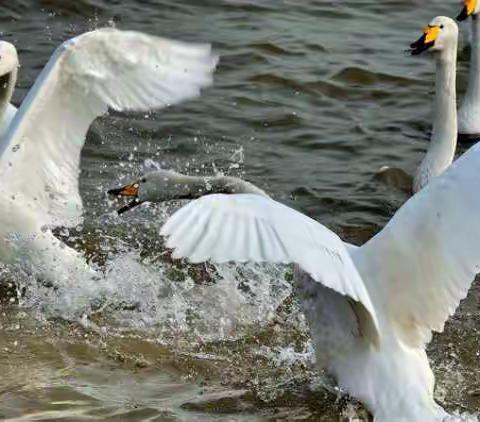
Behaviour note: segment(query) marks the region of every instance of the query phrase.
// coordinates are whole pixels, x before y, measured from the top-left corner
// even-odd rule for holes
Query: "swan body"
[[[10,85],[0,93],[0,105],[5,133],[0,139],[0,175],[2,182],[0,189],[0,262],[18,264],[53,282],[76,280],[85,274],[96,275],[82,255],[64,244],[53,235],[51,228],[57,226],[73,227],[82,222],[82,203],[78,188],[80,155],[88,128],[95,118],[106,113],[108,109],[142,111],[158,108],[197,96],[202,88],[211,84],[216,58],[207,45],[191,45],[150,36],[141,33],[108,29],[100,29],[79,36],[64,43],[55,51],[16,113],[9,103],[13,87]],[[0,46],[0,78],[10,81],[15,80],[18,60],[14,46],[4,42]]]
[[[433,399],[435,380],[424,349],[434,331],[441,332],[447,319],[454,313],[480,269],[480,252],[476,245],[480,236],[480,196],[475,193],[480,183],[480,145],[476,145],[404,204],[383,230],[359,248],[348,246],[335,234],[317,222],[265,196],[253,194],[213,194],[196,199],[174,213],[160,230],[174,258],[188,258],[190,262],[197,263],[209,260],[217,263],[250,261],[294,264],[296,287],[309,325],[318,363],[333,375],[342,389],[363,402],[373,415],[376,422],[395,421],[441,422],[449,415]],[[456,35],[454,22],[447,18],[439,17],[430,22],[437,38],[427,31],[413,47],[417,51],[429,48],[441,50],[452,43]],[[453,50],[443,59],[450,60],[453,56]],[[438,138],[440,152],[442,138]]]
[[[432,331],[442,331],[445,322],[466,295],[469,287],[480,267],[480,254],[475,247],[480,231],[477,216],[480,211],[480,200],[471,190],[479,184],[480,146],[475,146],[446,171],[405,204],[382,231],[360,248],[349,248],[333,233],[318,223],[268,198],[251,194],[212,194],[193,201],[172,215],[160,232],[167,237],[167,247],[173,249],[173,258],[187,257],[192,262],[211,261],[221,263],[231,261],[295,263],[295,282],[310,329],[318,363],[334,375],[340,387],[365,404],[378,421],[442,421],[446,414],[433,400],[434,378],[425,351],[425,346],[430,340]]]
[[[480,140],[480,21],[479,17],[480,9],[480,2],[477,0],[467,0],[464,7],[457,19],[461,21],[466,19],[471,15],[472,38],[471,47],[470,64],[468,78],[467,89],[458,112],[458,126],[459,140],[463,140],[471,142]]]

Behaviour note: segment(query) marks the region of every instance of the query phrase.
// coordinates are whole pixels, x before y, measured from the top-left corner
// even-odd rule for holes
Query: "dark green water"
[[[67,322],[68,311],[61,296],[35,289],[18,274],[19,282],[26,290],[18,303],[5,304],[0,307],[0,420],[51,420],[172,421],[183,420],[332,420],[365,415],[358,405],[339,396],[326,377],[314,370],[305,324],[292,297],[288,270],[256,267],[188,268],[173,265],[164,255],[157,228],[175,205],[137,210],[124,219],[114,218],[104,191],[150,167],[160,166],[194,174],[221,172],[244,176],[281,200],[313,217],[358,244],[384,225],[407,197],[377,181],[373,174],[385,164],[413,172],[428,144],[433,86],[433,66],[428,58],[412,58],[404,51],[433,16],[458,14],[460,2],[399,0],[379,1],[208,0],[198,1],[17,0],[0,4],[0,27],[2,38],[17,45],[22,66],[15,101],[18,105],[54,49],[64,40],[95,27],[110,25],[188,41],[211,42],[222,57],[214,86],[193,102],[144,116],[109,116],[93,124],[82,160],[82,191],[86,206],[86,224],[80,231],[63,235],[111,273],[112,300],[85,307],[83,322]],[[477,284],[443,335],[436,335],[429,351],[437,378],[437,399],[451,411],[474,413],[480,408],[480,331],[479,288]],[[460,53],[459,90],[465,89],[466,53]]]

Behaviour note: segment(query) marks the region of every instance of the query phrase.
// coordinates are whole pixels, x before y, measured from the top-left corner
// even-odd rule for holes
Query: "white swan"
[[[439,175],[453,163],[457,141],[456,81],[457,44],[458,40],[458,27],[452,19],[447,19],[441,24],[445,27],[440,33],[435,26],[426,30],[420,39],[411,45],[413,55],[417,55],[433,46],[432,50],[434,53],[436,72],[434,110],[434,119],[431,137],[427,153],[416,170],[413,180],[403,170],[386,166],[380,169],[378,176],[386,182],[396,185],[404,190],[411,190],[414,194],[421,189],[434,177]]]
[[[211,193],[249,193],[269,197],[265,192],[251,183],[235,177],[227,176],[189,176],[170,170],[157,170],[148,173],[128,184],[122,187],[109,190],[107,193],[110,195],[131,198],[131,201],[125,206],[119,209],[117,213],[121,214],[143,203],[147,202],[158,203],[175,199],[195,199]]]
[[[80,223],[82,214],[82,203],[78,188],[80,155],[88,128],[95,118],[106,113],[108,109],[141,111],[166,106],[198,95],[201,88],[210,85],[216,61],[208,45],[191,45],[137,33],[112,29],[99,29],[67,41],[56,50],[32,87],[0,142],[0,262],[8,264],[20,264],[36,274],[53,282],[76,279],[83,274],[95,275],[81,254],[65,245],[54,236],[50,229],[55,226],[71,226]],[[18,61],[14,47],[3,42],[0,54],[0,76],[15,75]],[[5,90],[2,105],[8,103],[9,90]]]
[[[250,261],[296,264],[295,280],[314,343],[318,363],[336,377],[340,387],[366,405],[377,421],[442,421],[448,414],[433,400],[434,379],[425,350],[433,331],[441,332],[448,317],[454,313],[461,299],[465,297],[475,276],[480,270],[480,250],[477,243],[480,238],[480,196],[476,191],[480,183],[480,145],[476,145],[403,205],[385,228],[360,248],[350,248],[332,232],[317,222],[269,198],[251,194],[216,194],[205,196],[190,203],[171,216],[160,232],[167,237],[166,247],[173,249],[173,258],[188,257],[191,262],[213,261],[219,263],[231,261],[243,262]],[[438,17],[432,21],[422,37],[413,47],[418,52],[428,49],[438,50],[443,74],[438,76],[452,82],[448,70],[452,71],[457,31],[456,24],[450,18]],[[444,127],[444,132],[455,133],[455,119],[449,119],[454,128]]]
[[[467,141],[471,142],[480,140],[480,18],[480,2],[477,0],[465,0],[464,8],[457,18],[460,22],[471,16],[472,37],[469,69],[467,89],[458,112],[458,121],[459,141]]]

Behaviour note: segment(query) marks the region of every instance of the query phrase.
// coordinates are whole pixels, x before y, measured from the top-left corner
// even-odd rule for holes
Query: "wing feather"
[[[477,144],[461,157],[442,175],[433,179],[427,186],[409,200],[396,214],[382,231],[360,248],[350,251],[375,303],[382,304],[385,313],[403,341],[412,346],[421,346],[431,339],[431,330],[441,332],[448,317],[454,313],[460,302],[466,295],[475,276],[480,270],[480,196],[477,191],[480,186],[480,145]]]
[[[106,113],[108,109],[142,111],[164,107],[198,95],[201,89],[211,84],[213,71],[217,62],[208,45],[193,45],[168,40],[139,33],[108,28],[87,33],[66,42],[55,51],[22,104],[0,145],[0,174],[5,188],[22,195],[38,212],[38,218],[51,225],[73,225],[81,221],[82,203],[78,189],[80,155],[89,126],[95,118]]]
[[[234,195],[209,195],[189,203],[170,217],[161,230],[161,234],[167,237],[166,246],[174,250],[173,257],[187,257],[192,262],[196,263],[209,260],[219,263],[232,261],[243,262],[247,261],[297,264],[316,281],[342,295],[347,296],[362,305],[370,316],[370,322],[374,329],[368,331],[371,335],[370,340],[376,344],[378,339],[377,318],[368,292],[350,257],[345,245],[335,234],[315,221],[271,199],[252,194],[236,194]]]

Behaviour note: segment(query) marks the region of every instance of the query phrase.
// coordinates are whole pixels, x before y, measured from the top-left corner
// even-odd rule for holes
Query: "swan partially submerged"
[[[434,376],[429,364],[425,349],[434,331],[441,332],[447,319],[454,313],[480,269],[480,250],[477,246],[480,235],[480,196],[475,192],[480,183],[480,145],[476,145],[404,204],[383,230],[358,249],[350,247],[326,227],[294,210],[263,195],[250,194],[211,194],[192,201],[171,216],[160,231],[167,238],[166,246],[173,250],[173,258],[188,258],[190,262],[269,262],[295,265],[295,281],[302,306],[309,325],[318,363],[333,375],[341,388],[362,402],[374,416],[376,421],[443,421],[448,415],[434,400]],[[430,49],[440,50],[441,59],[451,64],[453,50],[444,51],[446,46],[456,42],[456,24],[450,18],[436,17],[429,25],[420,39],[412,47],[416,53]],[[455,132],[456,128],[444,127],[445,132]]]
[[[139,33],[108,28],[86,33],[64,43],[55,51],[16,113],[0,143],[0,261],[5,264],[20,264],[39,276],[54,283],[78,277],[85,274],[95,275],[82,254],[68,247],[54,236],[50,228],[57,226],[75,226],[82,222],[82,202],[78,187],[80,156],[88,128],[95,118],[105,114],[109,108],[118,111],[144,111],[160,108],[199,95],[200,89],[211,84],[213,71],[217,61],[208,45],[195,45],[172,41]],[[0,76],[7,86],[0,94],[1,111],[7,112],[18,64],[16,49],[10,44],[3,42],[0,46]]]

